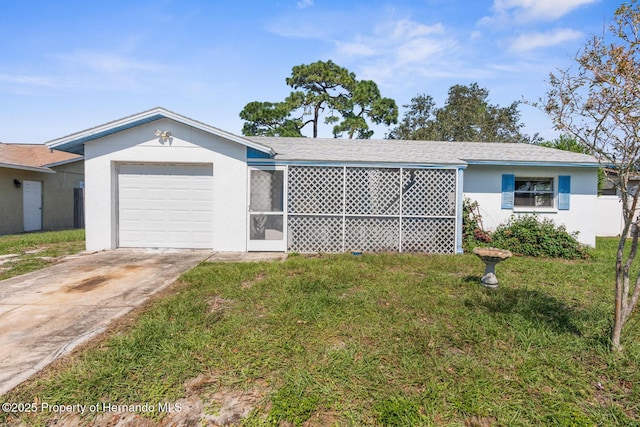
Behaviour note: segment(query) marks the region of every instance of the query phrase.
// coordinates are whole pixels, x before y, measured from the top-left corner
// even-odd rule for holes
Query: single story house
[[[536,213],[579,233],[581,242],[595,246],[595,225],[589,216],[597,199],[597,160],[591,156],[525,144],[376,140],[246,137],[233,134],[161,108],[156,108],[47,142],[48,147],[85,156],[86,247],[90,251],[126,247],[210,248],[221,251],[295,251],[299,252],[386,251],[445,253],[461,253],[462,207],[464,196],[479,201],[485,227],[492,228],[515,214]]]
[[[0,226],[0,235],[42,230],[64,229],[84,226],[83,219],[82,189],[84,178],[84,166],[80,155],[50,149],[43,144],[12,144],[0,143]]]

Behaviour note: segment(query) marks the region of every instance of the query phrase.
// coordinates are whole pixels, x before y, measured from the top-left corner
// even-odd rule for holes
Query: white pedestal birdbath
[[[495,266],[500,262],[512,257],[512,253],[510,251],[496,248],[487,248],[477,247],[473,249],[473,253],[479,257],[484,262],[486,266],[484,275],[481,279],[481,285],[491,288],[498,288],[498,280],[495,274]]]

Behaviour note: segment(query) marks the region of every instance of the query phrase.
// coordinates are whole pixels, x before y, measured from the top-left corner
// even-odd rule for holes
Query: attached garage
[[[247,148],[270,151],[263,146],[219,129],[160,108],[155,108],[52,141],[49,146],[55,145],[64,146],[66,151],[81,153],[85,156],[85,210],[86,250],[91,251],[109,250],[122,247],[149,248],[211,249],[217,251],[247,251]]]
[[[213,166],[185,164],[181,165],[135,164],[121,164],[118,168],[118,247],[188,248],[211,248],[213,244]]]

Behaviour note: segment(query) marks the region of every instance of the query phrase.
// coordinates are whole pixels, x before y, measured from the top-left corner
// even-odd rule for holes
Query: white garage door
[[[211,248],[213,244],[213,165],[120,165],[118,179],[119,247],[207,248]]]

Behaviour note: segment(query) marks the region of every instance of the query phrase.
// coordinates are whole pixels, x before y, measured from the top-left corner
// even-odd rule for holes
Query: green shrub
[[[535,215],[525,215],[517,217],[512,216],[506,224],[500,224],[492,235],[492,246],[506,249],[518,254],[530,256],[543,256],[570,259],[587,258],[588,252],[576,239],[578,233],[569,233],[563,225],[558,226],[550,219],[541,220]]]

